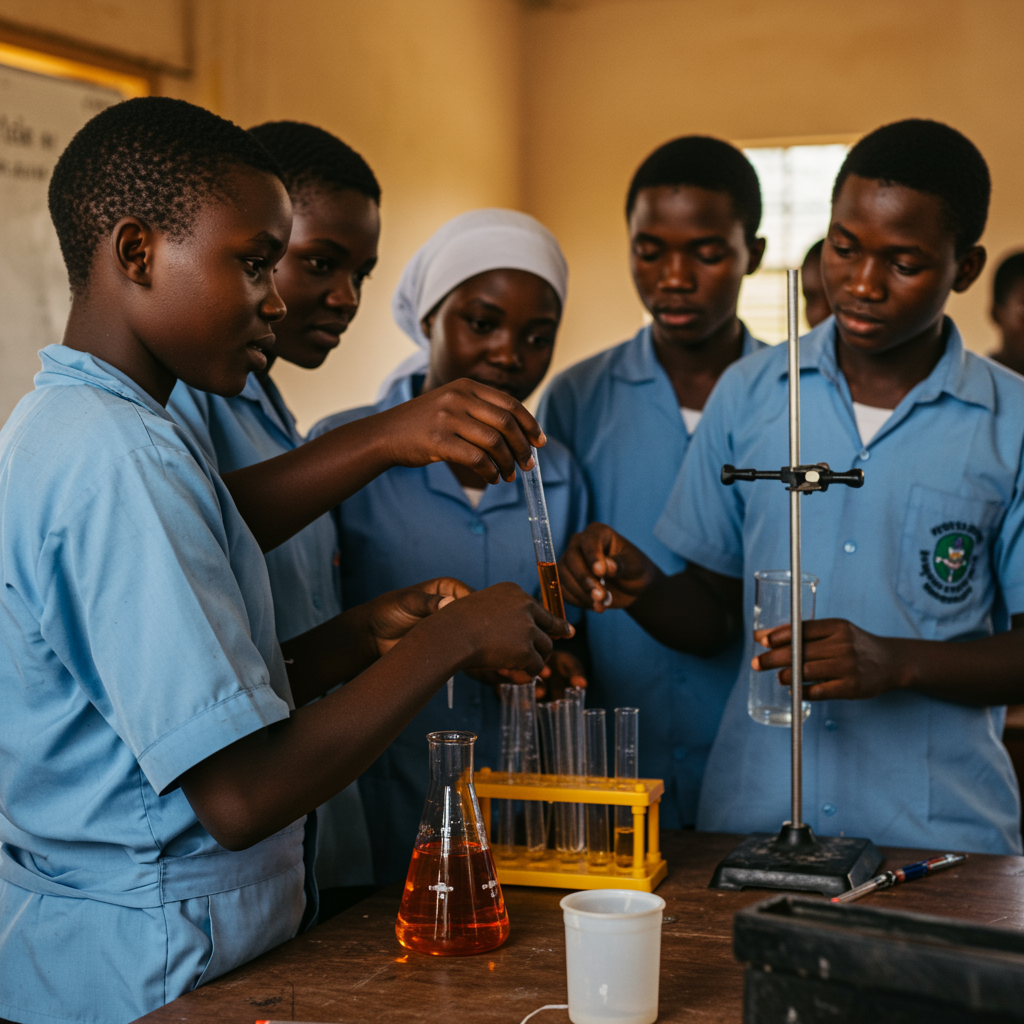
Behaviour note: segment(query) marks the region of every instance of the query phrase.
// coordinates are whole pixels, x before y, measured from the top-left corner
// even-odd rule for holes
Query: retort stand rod
[[[791,825],[798,829],[802,824],[802,758],[803,692],[802,596],[801,543],[801,493],[793,487],[790,492],[791,627],[792,632],[791,739]],[[800,466],[800,385],[798,299],[798,270],[787,270],[789,398],[789,466],[794,467]]]

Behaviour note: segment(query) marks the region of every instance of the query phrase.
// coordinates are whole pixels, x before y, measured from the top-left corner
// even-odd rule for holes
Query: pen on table
[[[831,898],[831,902],[850,902],[876,890],[885,889],[900,883],[913,880],[951,867],[964,862],[967,855],[957,854],[945,854],[941,856],[907,865],[894,871],[887,871],[846,892]]]

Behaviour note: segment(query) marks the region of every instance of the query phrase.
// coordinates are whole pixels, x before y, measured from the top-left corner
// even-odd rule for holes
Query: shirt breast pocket
[[[911,490],[901,542],[897,588],[899,597],[918,626],[922,637],[932,639],[948,639],[987,635],[992,632],[991,615],[996,595],[996,584],[992,561],[992,547],[1005,511],[1001,502],[962,496],[916,485]]]

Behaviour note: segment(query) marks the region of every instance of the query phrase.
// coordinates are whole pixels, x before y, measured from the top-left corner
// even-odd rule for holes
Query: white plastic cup
[[[658,1015],[661,933],[664,899],[652,893],[621,889],[597,889],[572,893],[560,901],[565,923],[569,1019],[574,1024],[654,1024]]]

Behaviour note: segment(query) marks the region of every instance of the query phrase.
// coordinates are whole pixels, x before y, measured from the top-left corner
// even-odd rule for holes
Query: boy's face
[[[1024,278],[1019,278],[1011,286],[1002,303],[993,306],[992,317],[999,327],[1003,337],[1004,348],[1024,353]]]
[[[231,171],[226,178],[230,200],[209,200],[198,211],[192,231],[180,240],[157,234],[154,241],[149,300],[138,308],[134,326],[137,337],[157,361],[178,378],[199,389],[226,396],[236,395],[244,388],[248,372],[264,369],[275,338],[271,325],[282,318],[286,309],[274,285],[274,267],[287,247],[291,225],[292,208],[283,184],[274,175],[241,168]]]
[[[805,260],[801,272],[801,284],[805,302],[805,312],[808,323],[812,328],[826,319],[832,314],[827,297],[825,293],[821,274],[820,257],[814,256]]]
[[[542,380],[549,366],[561,313],[559,299],[549,283],[536,275],[522,270],[502,269],[478,274],[456,287],[423,322],[424,333],[431,339],[430,360],[427,387],[433,388],[461,378],[468,378],[506,392],[520,401],[524,401]]]
[[[699,345],[734,319],[742,277],[756,270],[763,254],[764,240],[758,239],[752,247],[746,244],[743,222],[737,217],[729,194],[691,186],[658,186],[640,190],[629,220],[631,274],[641,299],[653,319],[654,338],[662,344]]]
[[[984,251],[976,246],[957,259],[953,232],[948,228],[941,199],[900,185],[849,175],[833,203],[831,224],[821,259],[822,276],[842,343],[869,354],[888,351],[939,326],[949,291],[964,291],[979,274],[984,262]]]
[[[314,189],[296,198],[289,249],[277,267],[276,284],[289,312],[275,327],[276,341],[273,354],[307,369],[319,367],[335,347],[358,310],[362,284],[377,262],[377,247],[380,229],[379,210],[376,201],[353,190]]]

